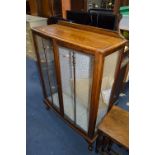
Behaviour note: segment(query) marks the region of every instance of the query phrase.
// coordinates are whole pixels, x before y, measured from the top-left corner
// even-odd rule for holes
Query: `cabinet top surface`
[[[34,28],[33,29],[33,30],[51,38],[57,39],[57,40],[72,44],[79,47],[87,49],[93,51],[97,51],[103,53],[121,46],[125,44],[126,40],[125,40],[120,37],[115,36],[104,33],[104,31],[102,30],[103,33],[95,32],[94,30],[94,32],[90,30],[80,29],[76,27],[72,27],[64,25],[56,24],[52,24],[54,25],[42,26]]]

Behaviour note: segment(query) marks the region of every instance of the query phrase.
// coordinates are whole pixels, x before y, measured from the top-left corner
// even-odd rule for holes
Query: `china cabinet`
[[[115,96],[114,91],[116,80],[119,73],[124,49],[126,43],[125,39],[121,38],[117,32],[97,28],[83,25],[70,23],[61,21],[57,24],[32,28],[36,51],[39,72],[43,90],[45,104],[48,110],[50,108],[57,112],[65,122],[82,136],[83,136],[88,143],[90,149],[97,136],[96,131],[98,124],[112,106]]]

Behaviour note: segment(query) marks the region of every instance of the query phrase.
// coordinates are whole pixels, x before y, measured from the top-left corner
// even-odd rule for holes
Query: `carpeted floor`
[[[90,152],[87,148],[88,146],[85,140],[79,135],[69,127],[58,117],[57,118],[57,114],[52,111],[47,111],[42,101],[43,97],[38,74],[37,67],[35,61],[27,57],[27,65],[26,63],[27,71],[26,69],[27,75],[27,91],[26,89],[27,95],[26,93],[27,101],[26,100],[27,107],[26,111],[27,117],[26,115],[27,120],[26,124],[27,128],[27,132],[26,136],[27,140],[26,144],[27,146],[27,155],[96,155],[95,151]],[[127,89],[125,97],[124,94],[120,99],[118,105],[119,106],[127,110],[128,110],[128,106],[126,104],[128,101],[128,89]],[[126,151],[114,145],[113,147],[122,155],[127,155]]]

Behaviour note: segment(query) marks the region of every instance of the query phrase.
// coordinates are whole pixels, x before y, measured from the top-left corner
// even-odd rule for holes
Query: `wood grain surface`
[[[129,113],[126,111],[116,106],[113,106],[109,112],[104,118],[100,124],[98,128],[98,129],[106,135],[111,138],[115,141],[122,145],[126,148],[129,148]]]
[[[122,39],[123,38],[111,36],[107,34],[101,34],[94,32],[89,31],[76,28],[62,25],[57,24],[53,24],[53,25],[37,27],[32,29],[37,32],[45,35],[52,38],[65,42],[78,46],[82,48],[96,52],[104,53],[108,51],[110,51],[116,48],[118,48],[122,46],[126,43],[126,40]]]

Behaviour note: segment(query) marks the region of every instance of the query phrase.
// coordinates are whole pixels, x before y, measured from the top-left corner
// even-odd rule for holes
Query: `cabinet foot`
[[[46,106],[46,110],[49,110],[50,108],[47,104]]]
[[[93,150],[93,146],[94,145],[90,144],[88,146],[89,151],[92,151]]]

